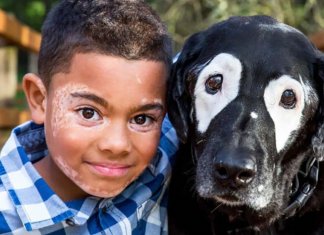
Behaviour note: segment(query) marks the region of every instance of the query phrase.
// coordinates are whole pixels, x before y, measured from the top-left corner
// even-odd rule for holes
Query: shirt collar
[[[69,207],[58,197],[41,177],[34,167],[32,163],[47,155],[47,149],[44,136],[44,126],[35,124],[32,121],[17,127],[13,130],[10,137],[3,148],[0,154],[0,178],[12,201],[22,222],[28,231],[45,227],[57,223],[62,222],[69,218],[74,217],[74,222],[78,224],[84,224],[92,213],[100,198],[90,197],[84,200],[80,200],[80,203],[68,203]]]

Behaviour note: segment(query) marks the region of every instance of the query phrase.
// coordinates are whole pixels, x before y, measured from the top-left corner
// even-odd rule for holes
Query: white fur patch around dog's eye
[[[277,152],[280,152],[286,145],[289,138],[294,130],[297,130],[300,124],[302,116],[302,112],[304,108],[306,102],[305,97],[308,97],[308,94],[304,94],[309,90],[304,84],[299,82],[291,77],[287,75],[283,75],[277,79],[270,82],[266,88],[264,94],[264,100],[268,111],[273,121],[275,126],[275,130],[276,144]],[[281,106],[280,102],[282,95],[285,90],[291,90],[294,92],[296,99],[296,103],[294,108],[288,109]]]
[[[202,69],[198,77],[194,92],[195,100],[195,108],[197,117],[198,125],[198,130],[202,133],[206,131],[212,119],[224,108],[238,95],[242,69],[241,62],[237,58],[230,54],[222,53],[214,57],[214,58],[206,67]],[[219,73],[223,78],[221,89],[215,94],[211,94],[206,91],[205,83],[208,78]]]

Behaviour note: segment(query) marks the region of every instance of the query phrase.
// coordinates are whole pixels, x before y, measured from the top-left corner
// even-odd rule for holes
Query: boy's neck
[[[33,164],[36,169],[41,176],[46,182],[53,191],[65,202],[84,198],[89,195],[83,191],[76,185],[59,169],[50,156],[46,156],[37,162]]]

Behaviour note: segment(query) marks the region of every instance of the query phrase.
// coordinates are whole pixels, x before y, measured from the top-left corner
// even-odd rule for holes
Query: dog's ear
[[[315,153],[318,157],[320,161],[324,161],[324,53],[318,51],[318,53],[316,65],[317,69],[316,70],[316,76],[318,77],[318,81],[320,84],[320,96],[319,119],[319,123],[317,132],[315,136],[313,137],[312,141],[313,149]]]
[[[182,143],[186,143],[188,137],[189,131],[190,115],[191,107],[192,103],[191,96],[186,86],[186,82],[188,73],[192,67],[194,62],[198,58],[203,40],[201,33],[196,33],[189,38],[186,42],[181,52],[175,62],[173,63],[171,71],[171,77],[169,78],[167,102],[168,104],[168,114],[172,123],[175,128],[179,138]]]
[[[324,53],[320,51],[317,51],[317,57],[318,71],[318,75],[322,82],[323,84],[324,82]]]
[[[316,51],[317,53],[316,66],[315,75],[319,81],[321,85],[321,93],[320,97],[321,105],[321,114],[324,118],[324,53],[318,50]],[[321,121],[324,123],[324,120]]]

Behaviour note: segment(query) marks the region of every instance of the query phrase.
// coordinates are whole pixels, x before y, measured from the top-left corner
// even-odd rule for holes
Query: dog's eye
[[[296,97],[294,91],[290,89],[288,89],[283,92],[281,97],[280,104],[283,108],[287,109],[291,109],[295,108],[296,102]]]
[[[220,74],[216,74],[211,76],[206,80],[205,85],[207,93],[211,94],[215,94],[221,89],[223,80],[223,76]]]

